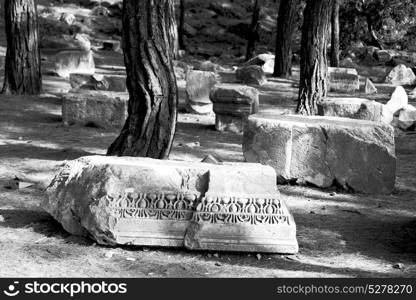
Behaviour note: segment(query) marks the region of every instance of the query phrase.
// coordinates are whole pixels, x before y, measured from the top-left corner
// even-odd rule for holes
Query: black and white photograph
[[[399,284],[401,279],[416,278],[416,0],[0,0],[0,278],[207,279],[351,279],[368,278],[387,279],[382,286],[313,289],[314,294],[413,294],[416,284]],[[58,286],[10,280],[0,287],[0,296],[54,293]],[[124,294],[135,286],[100,281],[100,292]],[[274,295],[309,292],[275,285]],[[93,286],[82,286],[71,293],[96,293]]]

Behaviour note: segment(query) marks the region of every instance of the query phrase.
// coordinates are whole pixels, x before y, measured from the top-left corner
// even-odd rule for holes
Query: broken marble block
[[[185,237],[185,247],[192,250],[230,251],[247,252],[290,253],[295,253],[299,250],[296,240],[296,226],[294,221],[279,193],[276,194],[275,173],[264,169],[262,178],[255,178],[257,174],[248,175],[233,168],[233,172],[224,168],[216,168],[209,171],[209,187],[205,195],[198,204],[192,218]],[[233,176],[233,181],[238,182],[238,187],[224,179]],[[264,172],[268,173],[267,177]]]
[[[209,97],[211,90],[215,86],[216,82],[216,76],[213,72],[193,70],[189,70],[186,74],[186,107],[188,112],[202,115],[207,114],[213,113],[213,105]]]
[[[214,111],[216,115],[216,129],[219,131],[228,131],[237,133],[241,133],[243,129],[243,126],[249,115],[257,113],[259,106],[259,93],[257,89],[249,86],[232,84],[222,84],[217,86],[211,91],[210,98],[214,105]]]
[[[358,91],[360,88],[359,76],[357,70],[350,68],[340,68],[328,67],[328,79],[329,77],[328,84],[329,90],[335,92],[348,93]]]
[[[413,85],[416,84],[416,76],[411,68],[410,68],[403,64],[401,64],[393,68],[387,76],[385,80],[386,83],[389,83],[395,86],[409,85]]]
[[[74,50],[66,50],[58,53],[55,57],[55,71],[58,76],[65,78],[69,78],[71,73],[79,73],[93,75],[95,72],[95,65],[92,51]]]
[[[373,82],[368,78],[367,77],[365,84],[365,94],[374,94],[378,92],[378,91]]]
[[[388,194],[392,192],[395,184],[396,164],[394,133],[392,126],[379,122],[333,117],[309,117],[298,115],[257,114],[249,117],[244,133],[243,150],[246,161],[251,162],[257,162],[274,167],[278,176],[279,181],[296,181],[301,184],[310,184],[324,188],[335,186],[342,187],[346,190],[364,193],[379,193]]]
[[[123,126],[128,116],[127,110],[129,97],[128,93],[124,93],[100,91],[83,91],[78,93],[69,93],[63,96],[62,111],[62,117],[65,125],[72,125],[77,124],[85,126],[94,126],[102,128],[119,128]]]
[[[206,163],[160,160],[144,158],[91,156],[68,162],[53,180],[47,189],[45,198],[41,206],[54,217],[69,232],[76,235],[89,235],[102,245],[127,245],[180,247],[185,246],[191,249],[201,249],[289,253],[295,253],[299,250],[296,238],[296,226],[291,215],[277,191],[275,183],[276,174],[272,168],[256,164],[234,163],[224,163],[220,165]],[[211,201],[212,196],[217,198]]]
[[[247,66],[238,68],[236,71],[236,79],[244,84],[263,85],[267,83],[267,79],[262,68],[262,67],[254,65],[250,66]]]
[[[327,98],[318,104],[318,115],[323,116],[328,116],[348,118],[356,119],[367,120],[378,122],[382,122],[383,110],[383,104],[379,103],[375,101],[366,99],[358,98]]]

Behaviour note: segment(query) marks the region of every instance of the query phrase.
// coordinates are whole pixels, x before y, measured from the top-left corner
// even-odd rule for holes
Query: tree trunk
[[[7,47],[5,66],[5,76],[4,80],[3,93],[8,94],[39,94],[42,88],[41,69],[40,51],[38,41],[38,25],[36,3],[32,0],[6,0],[4,3],[5,23],[6,27]]]
[[[259,39],[259,27],[260,15],[262,3],[263,0],[255,0],[253,11],[252,22],[250,26],[247,45],[246,60],[247,61],[253,57],[255,49],[256,43]]]
[[[178,40],[180,49],[181,49],[185,50],[186,48],[184,38],[184,34],[185,16],[185,0],[180,0],[180,10],[179,21],[178,36],[179,34]]]
[[[167,23],[167,27],[169,31],[170,44],[172,48],[173,52],[173,58],[176,59],[178,58],[179,48],[179,39],[178,28],[176,19],[175,4],[175,0],[171,0],[173,1],[166,1],[166,5],[168,10],[169,10],[169,15],[173,17],[171,17],[166,19]]]
[[[371,15],[367,14],[366,13],[366,18],[368,30],[371,40],[371,45],[383,50],[384,48],[377,36],[373,27],[372,18],[371,20]]]
[[[279,77],[288,77],[291,75],[292,57],[292,38],[295,24],[295,20],[297,12],[299,0],[281,0],[279,9],[279,13],[277,21],[277,33],[276,42],[275,59],[274,76]]]
[[[124,53],[127,76],[127,85],[130,96],[128,111],[129,115],[120,135],[110,147],[107,155],[124,156],[137,156],[161,159],[168,158],[171,148],[176,127],[178,98],[177,86],[172,63],[173,50],[170,44],[171,38],[169,29],[170,19],[174,18],[170,6],[174,0],[156,0],[148,1],[124,0],[123,9],[123,17]]]
[[[339,51],[340,45],[339,36],[340,32],[339,23],[339,14],[340,0],[333,0],[333,6],[331,18],[331,29],[332,27],[331,34],[331,48],[330,63],[331,67],[339,67]]]
[[[308,115],[316,115],[317,111],[317,103],[325,97],[327,92],[326,82],[327,78],[327,46],[330,18],[333,0],[309,0],[305,8],[304,15],[304,21],[302,31],[301,52],[300,75],[300,87],[297,112],[301,114]]]

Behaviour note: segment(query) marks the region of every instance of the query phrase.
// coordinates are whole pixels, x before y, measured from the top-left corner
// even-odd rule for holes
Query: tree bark
[[[326,79],[327,81],[327,46],[330,18],[333,0],[309,0],[305,8],[304,15],[304,21],[302,31],[301,52],[300,75],[300,85],[297,112],[301,114],[306,115],[316,115],[317,111],[317,103],[325,97],[327,92]]]
[[[178,27],[176,18],[175,5],[175,0],[171,0],[173,1],[166,1],[166,5],[168,10],[169,10],[169,15],[173,17],[171,17],[166,19],[167,23],[167,27],[169,30],[170,44],[173,50],[173,58],[176,59],[178,58],[179,48],[179,40]]]
[[[185,16],[185,0],[180,0],[180,12],[179,19],[178,36],[179,48],[183,50],[187,49],[186,48],[184,38],[184,34]]]
[[[292,38],[295,25],[295,20],[297,12],[299,0],[281,0],[279,8],[279,13],[277,21],[277,33],[276,42],[275,59],[274,76],[279,77],[288,77],[291,75],[292,59]]]
[[[255,51],[256,43],[259,39],[259,27],[260,15],[262,3],[263,0],[255,0],[254,4],[253,11],[252,21],[250,26],[247,44],[246,58],[246,62],[247,61],[253,57]]]
[[[339,67],[339,53],[340,43],[339,36],[340,32],[339,21],[339,14],[340,0],[333,0],[333,6],[331,18],[331,48],[330,63],[331,67]]]
[[[178,97],[176,81],[172,62],[173,54],[169,25],[174,17],[170,8],[173,0],[152,0],[146,1],[124,0],[123,7],[123,15],[124,55],[127,74],[127,85],[130,96],[128,108],[128,118],[119,136],[109,148],[108,155],[149,157],[159,159],[168,158],[171,148],[176,128]]]
[[[6,0],[4,3],[5,23],[6,27],[7,47],[5,66],[5,75],[4,80],[3,93],[8,94],[40,94],[42,86],[40,50],[38,40],[38,28],[37,9],[34,0]]]

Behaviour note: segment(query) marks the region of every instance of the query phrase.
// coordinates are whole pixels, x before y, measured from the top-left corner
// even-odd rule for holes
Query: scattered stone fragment
[[[245,85],[227,84],[217,85],[211,92],[210,98],[214,105],[214,111],[216,114],[216,129],[219,131],[228,131],[237,133],[241,133],[243,129],[243,125],[247,119],[248,116],[257,112],[259,105],[259,93],[257,89]]]
[[[404,64],[400,64],[392,69],[385,79],[385,82],[397,86],[408,85],[412,85],[416,84],[416,76],[411,68],[406,67]]]
[[[110,11],[107,7],[100,5],[91,10],[91,14],[94,16],[102,16],[106,17],[110,15]]]
[[[236,72],[236,76],[237,80],[245,84],[262,85],[263,85],[267,82],[267,78],[266,78],[263,70],[262,67],[254,65],[250,65],[252,66],[247,66],[238,68]]]
[[[385,106],[387,110],[391,112],[393,115],[400,110],[404,108],[408,105],[408,98],[407,94],[405,90],[402,86],[398,86],[393,93],[390,100],[389,100]]]
[[[328,67],[328,78],[329,78],[328,82],[329,90],[335,92],[348,93],[352,93],[359,90],[360,86],[359,78],[357,70],[350,68],[340,68]]]
[[[61,18],[60,16],[60,21],[65,23],[66,25],[70,25],[69,26],[73,24],[76,19],[74,15],[70,13],[62,13]]]
[[[404,130],[413,129],[414,129],[416,122],[416,109],[414,106],[410,105],[406,105],[401,111],[400,109],[398,120],[398,127]]]
[[[396,162],[394,138],[394,130],[390,125],[370,121],[331,117],[308,117],[297,115],[288,115],[258,114],[249,117],[244,133],[243,150],[246,161],[251,162],[257,162],[274,167],[278,176],[279,181],[288,181],[295,180],[302,184],[312,184],[319,187],[328,188],[335,184],[345,189],[363,193],[388,194],[392,192],[395,184],[396,168]]]
[[[212,72],[202,71],[188,70],[186,77],[186,105],[188,112],[202,115],[207,114],[213,113],[213,105],[211,101],[209,96],[212,89],[216,83],[216,75]]]
[[[375,86],[372,81],[368,78],[366,79],[365,88],[365,94],[374,94],[378,92],[377,88]]]
[[[378,122],[382,121],[383,111],[383,104],[371,100],[359,98],[327,98],[318,104],[318,114],[322,116],[328,116],[349,118],[356,119],[366,120]]]
[[[263,67],[262,68],[264,72],[264,73],[269,75],[273,74],[274,70],[275,60],[275,55],[269,54],[261,54],[246,62],[243,66],[253,66],[251,65]]]
[[[74,124],[94,126],[104,128],[119,128],[123,126],[126,120],[127,116],[128,101],[129,97],[128,93],[122,93],[102,91],[84,91],[81,93],[69,93],[63,96],[62,111],[62,117],[65,125],[74,125]]]
[[[215,164],[222,164],[222,161],[217,158],[214,156],[210,154],[206,156],[201,162]]]

